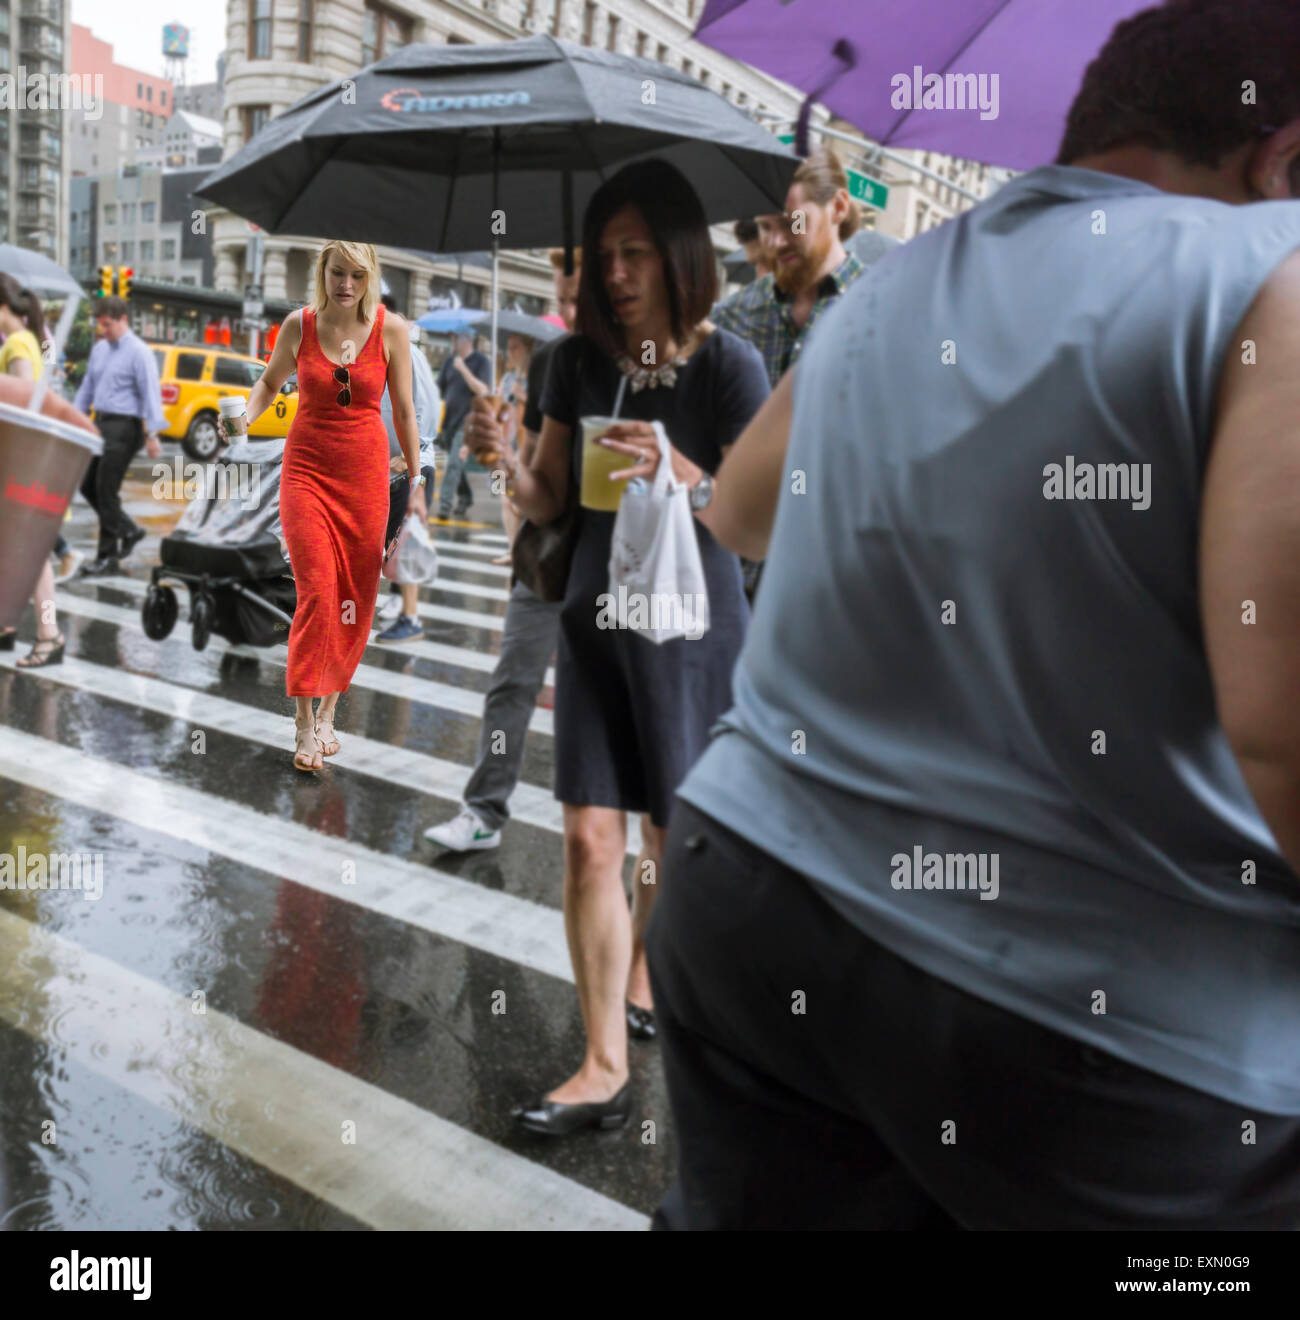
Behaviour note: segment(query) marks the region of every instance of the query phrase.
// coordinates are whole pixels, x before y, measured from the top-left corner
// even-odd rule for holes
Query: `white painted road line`
[[[354,673],[352,686],[410,700],[482,719],[485,698],[483,694],[459,687],[390,670],[363,659]],[[231,644],[213,635],[207,648],[216,654],[226,651],[255,658],[281,669],[287,666],[287,647],[283,645],[261,648]],[[110,621],[142,630],[138,614],[128,608],[93,602],[100,607],[94,617],[105,619],[104,610],[114,611]],[[106,586],[143,598],[147,583],[124,577],[107,577],[96,580]],[[528,731],[553,736],[554,718],[551,709],[538,707],[530,717]],[[80,609],[89,599],[69,592],[60,596],[59,607],[73,613],[91,613]],[[176,633],[168,641],[188,641],[188,628],[179,622]]]
[[[39,678],[65,687],[92,693],[181,720],[197,728],[213,730],[284,751],[287,765],[293,743],[291,713],[277,714],[167,681],[67,657],[61,665],[42,668]],[[459,803],[470,771],[462,764],[339,730],[342,751],[330,762],[338,768],[407,787],[450,802]],[[549,789],[521,781],[511,799],[511,819],[562,834],[564,812]],[[0,670],[28,673],[16,666],[16,655],[0,654]]]
[[[646,1229],[644,1215],[210,1007],[197,1015],[192,999],[0,908],[0,1017],[46,1046],[55,1067],[70,1059],[372,1227],[391,1230]]]
[[[480,563],[471,559],[454,557],[439,550],[439,575],[445,567],[453,572],[469,572],[503,578],[509,578],[512,571],[510,567],[496,565],[489,562]]]
[[[346,839],[325,835],[299,823],[261,813],[237,803],[13,729],[0,727],[0,776],[248,866],[571,983],[573,979],[561,911],[448,875],[429,865],[378,852]]]
[[[487,560],[503,552],[500,547],[489,545],[480,545],[472,542],[451,540],[435,537],[433,542],[441,555],[444,548],[460,554],[475,556],[481,556]]]
[[[422,588],[422,590],[458,594],[504,602],[509,600],[509,590],[501,587],[493,587],[470,582],[465,582],[455,578],[444,578],[440,573],[437,581]]]

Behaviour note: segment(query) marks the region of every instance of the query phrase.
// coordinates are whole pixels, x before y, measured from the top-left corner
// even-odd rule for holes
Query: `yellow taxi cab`
[[[168,424],[162,434],[180,441],[187,455],[201,463],[213,459],[221,445],[217,424],[220,397],[238,394],[247,398],[265,368],[265,362],[221,347],[190,343],[168,344],[150,343],[158,368],[163,409]],[[284,438],[295,415],[298,401],[296,377],[290,377],[277,397],[250,428],[250,436],[260,438]]]

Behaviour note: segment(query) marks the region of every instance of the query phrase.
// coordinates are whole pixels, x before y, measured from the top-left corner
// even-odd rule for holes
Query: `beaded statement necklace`
[[[684,355],[678,354],[660,366],[652,368],[636,365],[629,355],[623,354],[616,359],[616,364],[627,378],[633,394],[638,393],[646,388],[656,389],[661,385],[668,389],[676,385],[677,370],[686,364],[687,359]]]

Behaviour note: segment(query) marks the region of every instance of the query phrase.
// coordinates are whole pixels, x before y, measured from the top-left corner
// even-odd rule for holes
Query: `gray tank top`
[[[1053,165],[1016,178],[982,206],[891,253],[842,297],[817,328],[799,366],[787,470],[754,619],[734,677],[735,703],[680,795],[808,877],[842,914],[896,953],[973,993],[1173,1079],[1272,1113],[1300,1114],[1300,889],[1248,792],[1217,718],[1196,598],[1199,507],[1219,376],[1242,317],[1270,273],[1300,242],[1300,202],[1230,206],[1091,171]]]

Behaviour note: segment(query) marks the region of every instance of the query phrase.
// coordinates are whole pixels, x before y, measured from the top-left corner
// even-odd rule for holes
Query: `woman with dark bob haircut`
[[[543,425],[538,446],[526,469],[506,449],[491,399],[476,400],[466,434],[471,447],[507,467],[515,503],[532,522],[546,525],[572,507],[582,486],[582,417],[609,416],[624,382],[620,419],[600,440],[617,470],[611,477],[592,466],[602,494],[582,507],[561,618],[555,698],[555,795],[564,805],[564,908],[566,929],[588,1044],[577,1074],[514,1112],[527,1130],[558,1136],[586,1127],[617,1127],[629,1117],[628,1031],[648,1040],[655,1032],[643,941],[674,792],[705,744],[711,724],[731,705],[730,676],[748,620],[739,561],[708,532],[713,472],[769,393],[761,356],[752,345],[706,321],[717,291],[716,263],[703,208],[684,176],[664,161],[649,160],[625,167],[599,187],[585,213],[576,334],[554,349],[541,402]],[[691,487],[696,533],[709,590],[709,630],[658,645],[630,631],[610,627],[597,599],[607,592],[616,498],[634,475],[652,480],[660,460],[652,421],[669,434],[674,477]],[[641,815],[641,854],[634,869],[631,913],[623,886],[628,811]]]

